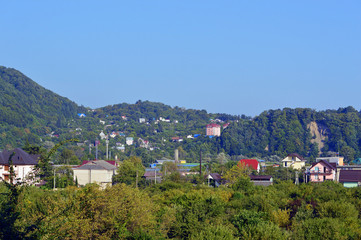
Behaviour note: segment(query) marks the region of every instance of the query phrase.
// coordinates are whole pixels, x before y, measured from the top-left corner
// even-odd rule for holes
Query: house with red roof
[[[259,160],[253,159],[243,159],[238,162],[238,166],[242,166],[249,167],[249,168],[257,171],[258,173],[260,170],[260,165],[258,161]]]
[[[227,128],[230,124],[231,123],[227,123],[223,125],[223,129]]]

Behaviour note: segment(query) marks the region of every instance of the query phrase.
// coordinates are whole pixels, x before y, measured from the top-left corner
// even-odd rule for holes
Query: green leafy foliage
[[[196,186],[189,183],[176,183],[168,180],[162,183],[138,189],[134,186],[121,183],[102,189],[93,184],[78,188],[72,186],[54,191],[28,186],[13,186],[0,182],[0,216],[2,217],[0,235],[1,239],[145,239],[359,239],[361,235],[359,188],[348,189],[337,183],[304,184],[298,185],[285,181],[266,187],[253,187],[252,195],[242,189],[235,191],[231,188],[213,188],[200,184]]]

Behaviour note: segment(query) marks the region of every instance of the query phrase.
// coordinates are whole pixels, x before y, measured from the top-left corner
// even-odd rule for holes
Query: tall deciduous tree
[[[120,163],[120,165],[117,171],[117,173],[113,178],[113,182],[116,183],[124,183],[128,185],[134,185],[137,180],[137,176],[139,180],[144,174],[145,170],[145,169],[140,158],[133,156],[129,158]]]

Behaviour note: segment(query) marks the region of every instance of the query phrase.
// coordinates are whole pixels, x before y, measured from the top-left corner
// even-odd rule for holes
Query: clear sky
[[[265,110],[289,107],[306,107],[320,110],[351,106],[361,110],[361,0],[336,1],[328,0],[277,1],[255,0],[249,1],[233,0],[167,0],[117,1],[65,0],[59,1],[37,0],[1,1],[0,16],[0,65],[16,68],[41,85],[84,106],[95,108],[120,103],[135,103],[138,99],[161,102],[167,105],[206,110],[212,112],[255,116]]]

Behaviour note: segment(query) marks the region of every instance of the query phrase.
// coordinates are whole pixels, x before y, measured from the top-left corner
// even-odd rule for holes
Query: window
[[[9,171],[9,166],[7,165],[6,164],[4,170],[7,171]]]
[[[315,171],[318,172],[319,171],[319,167],[315,167]]]
[[[319,175],[317,173],[315,176],[316,181],[317,180],[319,180]]]

